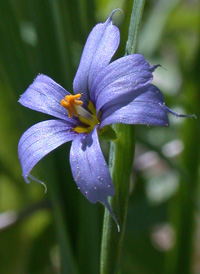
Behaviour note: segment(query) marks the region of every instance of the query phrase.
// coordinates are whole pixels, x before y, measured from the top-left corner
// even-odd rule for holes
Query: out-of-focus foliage
[[[120,13],[115,16],[114,21],[119,25],[121,33],[121,44],[116,56],[123,56],[127,38],[132,2],[128,0],[109,1],[93,0],[28,0],[8,0],[0,2],[0,161],[0,273],[78,273],[98,273],[103,210],[102,205],[93,205],[84,199],[73,181],[68,161],[69,145],[65,145],[49,155],[34,169],[33,173],[47,183],[48,191],[45,195],[42,186],[35,183],[26,186],[21,175],[21,169],[17,155],[17,146],[19,138],[26,129],[33,124],[47,118],[45,115],[34,112],[19,105],[18,99],[39,72],[46,74],[72,92],[72,83],[88,33],[97,22],[105,20],[113,8],[120,7],[124,12],[124,21]],[[200,221],[199,206],[200,202],[199,179],[199,151],[200,119],[177,119],[170,116],[171,127],[167,128],[151,128],[137,127],[137,149],[133,171],[126,231],[120,267],[122,273],[150,274],[181,273],[200,273]],[[200,49],[199,45],[200,23],[200,1],[180,0],[153,0],[146,2],[137,51],[141,53],[153,64],[161,64],[154,74],[156,84],[165,95],[167,105],[182,112],[199,116],[200,108],[199,102],[200,80]],[[105,155],[108,156],[108,146],[102,142]]]

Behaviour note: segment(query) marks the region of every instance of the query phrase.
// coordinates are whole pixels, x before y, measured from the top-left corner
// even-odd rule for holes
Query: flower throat
[[[73,116],[78,117],[79,121],[81,122],[80,125],[75,127],[74,131],[78,133],[88,133],[92,131],[96,125],[100,123],[97,117],[96,110],[92,102],[90,100],[87,106],[88,111],[86,109],[82,107],[83,103],[84,102],[80,100],[81,97],[81,93],[74,95],[66,95],[64,99],[61,100],[61,104],[67,111],[69,118],[72,118]]]

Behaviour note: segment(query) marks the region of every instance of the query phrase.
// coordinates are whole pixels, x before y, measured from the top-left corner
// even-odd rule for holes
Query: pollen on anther
[[[74,116],[72,115],[77,116],[78,116],[78,112],[76,106],[80,106],[84,103],[79,99],[81,98],[81,94],[77,94],[75,95],[66,95],[64,99],[61,100],[61,104],[67,111],[69,118],[71,118]]]

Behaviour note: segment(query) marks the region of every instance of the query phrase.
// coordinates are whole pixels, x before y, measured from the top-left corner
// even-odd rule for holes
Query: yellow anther
[[[76,108],[76,106],[80,106],[84,104],[83,103],[81,100],[78,100],[81,98],[81,94],[78,94],[74,95],[68,95],[64,97],[66,98],[61,100],[61,105],[67,110],[69,118],[71,118],[74,116],[72,115],[78,116],[78,112]]]

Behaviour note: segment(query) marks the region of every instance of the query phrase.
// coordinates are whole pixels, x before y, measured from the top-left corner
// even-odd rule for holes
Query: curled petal
[[[108,65],[110,61],[117,49],[119,44],[120,38],[119,29],[112,24],[112,18],[114,11],[112,13],[105,23],[97,24],[93,29],[88,37],[84,48],[79,66],[73,84],[74,93],[83,93],[83,97],[87,103],[89,96],[89,92],[91,84],[104,67]]]
[[[116,99],[116,98],[143,87],[151,82],[153,78],[153,72],[157,66],[152,66],[146,61],[142,55],[138,54],[130,55],[121,58],[115,61],[110,64],[99,74],[97,78],[94,82],[91,89],[91,93],[93,96],[96,103],[97,113],[101,108],[102,106],[111,101]]]
[[[19,142],[18,147],[18,154],[21,164],[24,178],[27,183],[30,183],[28,178],[31,171],[36,164],[46,155],[61,145],[65,143],[74,139],[76,135],[72,130],[71,132],[72,126],[65,121],[57,120],[49,120],[36,124],[27,130],[22,136]]]
[[[169,124],[167,114],[169,112],[166,106],[165,106],[163,94],[161,92],[158,88],[152,85],[147,86],[142,88],[143,89],[136,90],[126,96],[122,96],[105,105],[102,110],[102,119],[101,128],[106,125],[115,123],[134,124],[138,124],[154,126],[168,126]]]
[[[69,121],[73,123],[74,119],[69,119],[66,109],[61,106],[61,100],[67,95],[69,95],[69,92],[67,91],[48,76],[40,74],[41,75],[38,75],[34,81],[28,88],[21,96],[19,100],[20,103],[24,106],[37,111],[45,113],[64,120]]]
[[[78,187],[84,196],[92,203],[100,202],[106,206],[111,213],[114,219],[115,219],[111,209],[107,201],[107,196],[114,196],[114,188],[112,180],[105,160],[102,153],[98,139],[97,128],[95,127],[93,131],[89,135],[80,134],[73,140],[70,153],[70,161],[72,173],[75,181]]]

